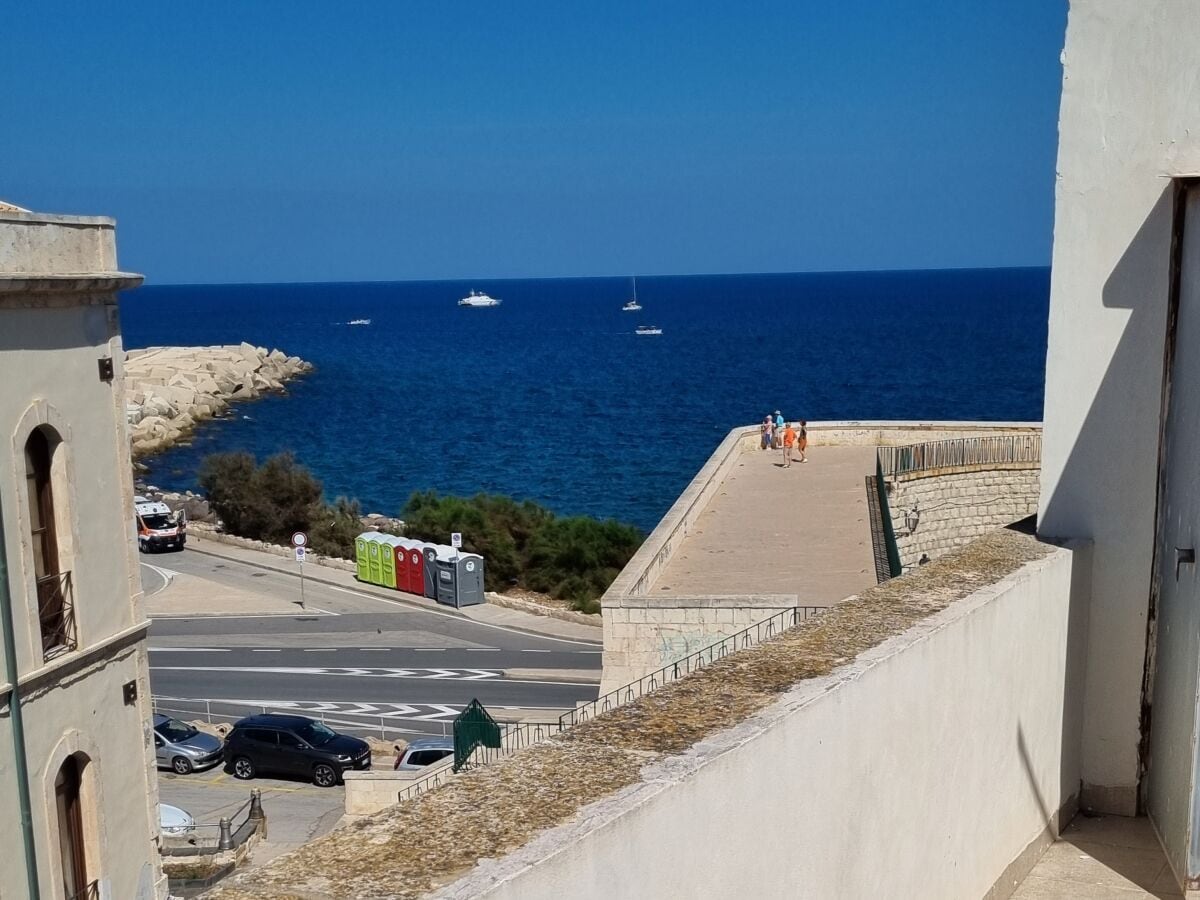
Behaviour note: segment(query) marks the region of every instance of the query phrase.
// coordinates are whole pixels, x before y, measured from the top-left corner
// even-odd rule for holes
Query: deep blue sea
[[[621,312],[631,286],[624,278],[142,287],[122,297],[125,346],[234,344],[247,341],[308,359],[317,370],[280,395],[236,407],[228,417],[202,425],[193,441],[149,461],[148,481],[163,487],[193,489],[199,461],[210,452],[243,449],[264,456],[289,449],[323,481],[327,494],[359,497],[366,511],[396,514],[413,491],[432,488],[445,493],[497,492],[539,501],[562,513],[613,517],[651,529],[731,427],[756,422],[777,408],[790,418],[831,419],[1038,420],[1042,415],[1049,270],[1036,268],[638,278],[642,313]],[[503,299],[498,309],[465,309],[455,303],[471,288]],[[661,325],[662,336],[636,336],[637,324]],[[371,326],[348,326],[346,322],[369,317]]]

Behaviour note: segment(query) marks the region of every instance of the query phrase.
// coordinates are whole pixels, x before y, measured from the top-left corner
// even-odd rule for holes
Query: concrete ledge
[[[398,803],[398,793],[412,785],[416,781],[453,767],[453,755],[439,762],[419,769],[407,770],[374,769],[366,771],[346,771],[343,776],[345,787],[345,816],[362,816],[378,812]]]
[[[765,594],[723,595],[677,596],[651,596],[645,595],[604,598],[601,603],[604,609],[630,608],[635,609],[719,608],[752,608],[777,609],[808,605],[827,607],[831,604],[825,602],[802,604],[797,594]]]

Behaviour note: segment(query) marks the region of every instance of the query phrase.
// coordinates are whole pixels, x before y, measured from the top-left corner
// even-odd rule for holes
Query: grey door
[[[1176,873],[1194,877],[1200,874],[1197,780],[1198,675],[1200,671],[1200,604],[1196,563],[1188,561],[1200,537],[1200,296],[1200,189],[1187,191],[1180,261],[1179,293],[1165,432],[1155,576],[1158,589],[1157,622],[1149,762],[1146,783],[1146,804]]]

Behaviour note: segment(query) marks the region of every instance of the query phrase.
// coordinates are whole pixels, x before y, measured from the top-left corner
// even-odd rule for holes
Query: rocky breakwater
[[[266,393],[283,390],[286,382],[312,370],[311,364],[282,352],[243,343],[235,346],[193,347],[163,347],[128,351],[124,368],[127,411],[133,456],[137,458],[166,449],[188,435],[198,422],[220,415],[234,402],[254,399]]]

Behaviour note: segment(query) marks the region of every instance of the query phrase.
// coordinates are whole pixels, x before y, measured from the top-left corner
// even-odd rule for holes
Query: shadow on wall
[[[1152,618],[1148,588],[1152,575],[1161,407],[1162,361],[1170,281],[1170,258],[1175,186],[1167,183],[1102,287],[1101,298],[1104,308],[1130,312],[1066,459],[1056,438],[1077,419],[1069,413],[1071,399],[1091,394],[1087,349],[1103,355],[1103,340],[1076,333],[1093,299],[1063,286],[1089,283],[1088,253],[1077,253],[1062,261],[1055,259],[1050,328],[1044,465],[1063,459],[1054,491],[1042,498],[1039,534],[1052,538],[1087,538],[1093,542],[1090,605],[1078,622],[1088,635],[1068,660],[1085,685],[1069,709],[1082,709],[1082,807],[1132,816],[1137,810],[1138,745],[1147,627]],[[1073,233],[1094,244],[1096,233],[1075,228]]]

